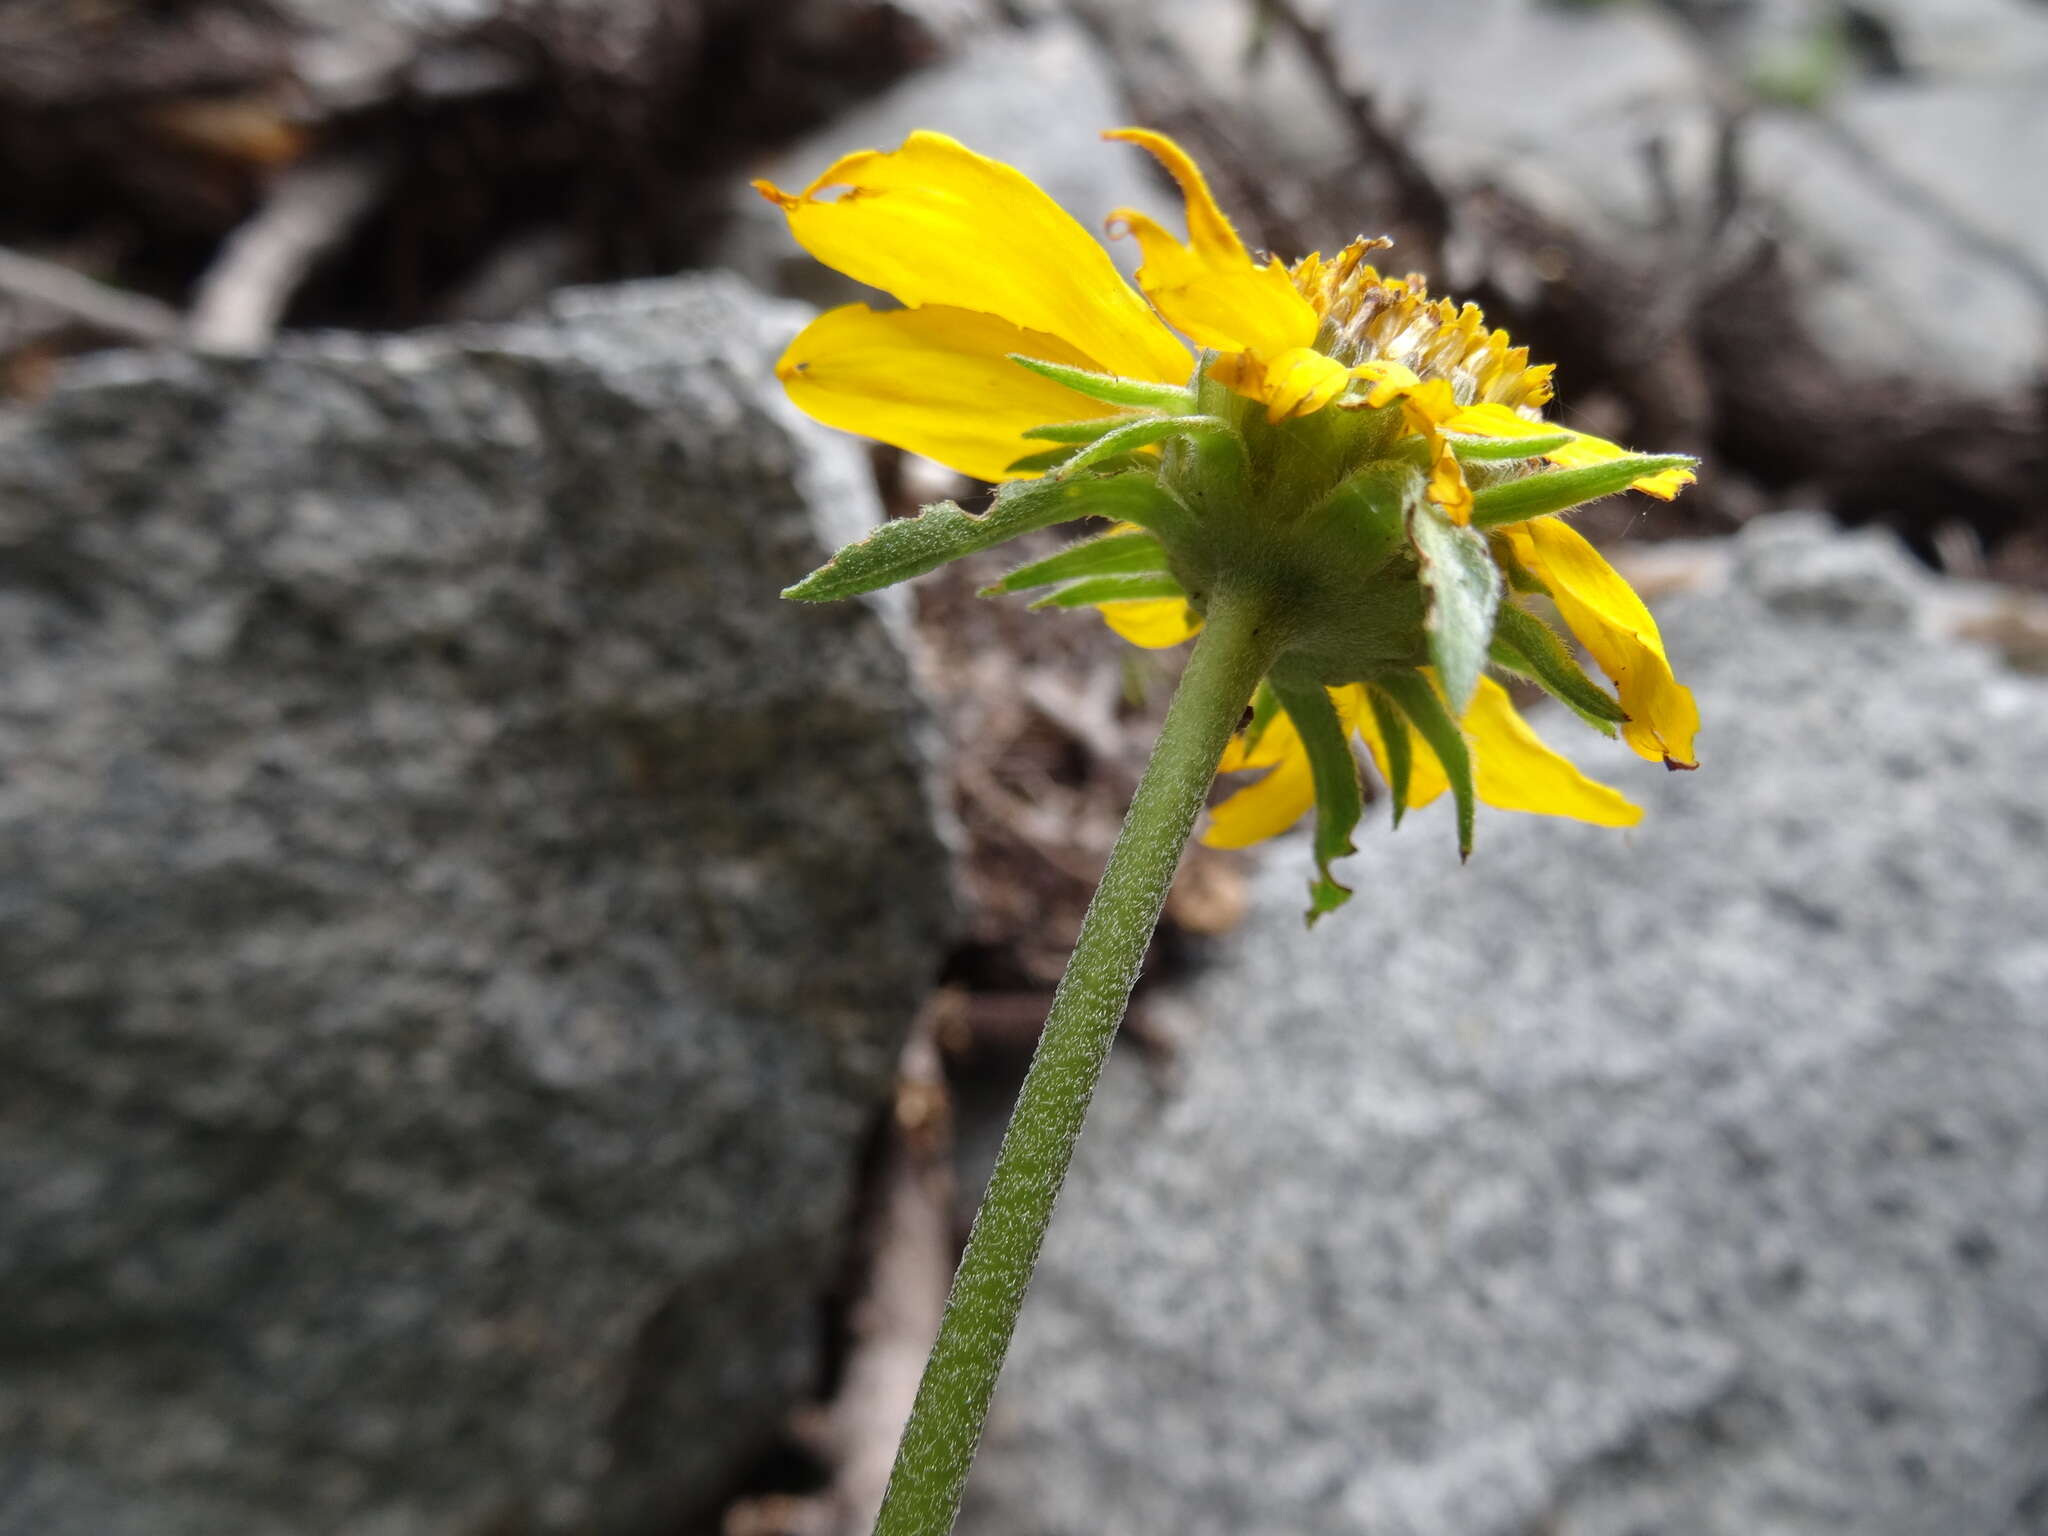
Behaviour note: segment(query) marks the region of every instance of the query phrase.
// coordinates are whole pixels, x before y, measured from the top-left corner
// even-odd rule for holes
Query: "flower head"
[[[1343,899],[1328,871],[1359,813],[1355,739],[1363,741],[1391,788],[1396,816],[1450,791],[1468,851],[1474,802],[1628,826],[1641,813],[1540,744],[1487,668],[1534,682],[1648,759],[1690,768],[1697,712],[1670,670],[1654,620],[1623,580],[1558,514],[1628,487],[1667,499],[1693,478],[1688,458],[1643,456],[1544,419],[1552,375],[1471,306],[1431,297],[1421,276],[1383,276],[1367,259],[1388,242],[1370,239],[1287,266],[1244,245],[1191,158],[1164,135],[1128,128],[1106,135],[1150,152],[1181,187],[1186,239],[1136,209],[1115,211],[1110,230],[1136,238],[1143,256],[1132,288],[1099,243],[1022,174],[937,133],[915,132],[897,151],[849,154],[797,194],[756,183],[819,260],[896,298],[900,309],[850,305],[822,314],[791,343],[777,369],[793,401],[818,420],[920,453],[1002,487],[981,515],[942,502],[852,545],[787,595],[820,600],[877,588],[1043,526],[1091,515],[1111,520],[1109,531],[1010,573],[991,593],[1051,588],[1041,605],[1094,608],[1126,640],[1153,648],[1185,642],[1219,594],[1249,595],[1283,632],[1278,656],[1222,769],[1267,771],[1216,809],[1207,840],[1233,846],[1268,836],[1318,809],[1316,910]],[[1548,603],[1618,690],[1602,689],[1528,600]]]

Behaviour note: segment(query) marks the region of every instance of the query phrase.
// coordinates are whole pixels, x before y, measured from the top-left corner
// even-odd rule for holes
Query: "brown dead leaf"
[[[272,168],[295,162],[307,150],[310,134],[289,117],[277,93],[263,92],[225,97],[191,97],[155,104],[143,114],[149,126],[184,146],[218,158],[253,167]]]

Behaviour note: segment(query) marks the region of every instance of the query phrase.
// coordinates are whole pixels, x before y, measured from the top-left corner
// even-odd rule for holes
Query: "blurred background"
[[[1699,774],[1665,776],[1535,706],[1547,737],[1648,808],[1629,834],[1490,813],[1462,870],[1443,808],[1361,835],[1351,907],[1304,933],[1305,847],[1190,853],[1097,1107],[1002,1389],[961,1529],[996,1536],[1269,1532],[1436,1536],[2048,1532],[2048,4],[2023,0],[0,0],[0,1536],[857,1536],[866,1530],[981,1177],[1178,664],[1078,618],[973,597],[1014,549],[877,601],[798,610],[773,595],[875,519],[978,489],[938,466],[815,428],[779,398],[772,363],[813,307],[857,296],[798,250],[749,177],[800,187],[839,154],[931,126],[1025,169],[1091,228],[1126,204],[1178,221],[1178,198],[1104,127],[1159,127],[1192,149],[1249,241],[1289,256],[1370,234],[1558,366],[1562,419],[1646,450],[1699,452],[1701,483],[1673,504],[1612,498],[1581,520],[1650,599],[1705,719]]]

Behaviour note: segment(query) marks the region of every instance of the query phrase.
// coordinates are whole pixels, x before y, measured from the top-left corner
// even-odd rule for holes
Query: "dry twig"
[[[0,247],[0,295],[58,312],[69,319],[123,340],[153,345],[169,342],[177,338],[182,323],[176,310],[154,299],[110,287],[65,266]]]
[[[1399,214],[1413,232],[1422,268],[1435,270],[1441,267],[1444,244],[1453,223],[1449,197],[1403,136],[1383,123],[1373,94],[1348,84],[1327,23],[1311,23],[1292,0],[1255,0],[1260,13],[1290,35],[1364,155],[1378,163],[1390,181]]]
[[[387,179],[382,165],[368,157],[312,162],[282,172],[261,209],[224,242],[214,262],[197,284],[187,330],[188,341],[200,350],[232,352],[258,350],[272,337],[294,292],[320,257],[340,243],[374,204]]]

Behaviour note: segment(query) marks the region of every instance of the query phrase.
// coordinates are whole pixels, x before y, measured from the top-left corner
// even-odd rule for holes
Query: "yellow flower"
[[[1559,513],[1627,487],[1668,499],[1693,478],[1687,458],[1648,458],[1544,419],[1552,375],[1471,306],[1431,297],[1421,276],[1384,276],[1366,259],[1388,242],[1371,238],[1288,265],[1246,247],[1188,154],[1161,134],[1127,128],[1105,135],[1151,153],[1181,188],[1186,239],[1136,209],[1116,210],[1110,230],[1136,238],[1143,258],[1131,287],[1096,240],[1025,176],[938,133],[914,132],[897,151],[848,154],[796,194],[757,182],[813,256],[896,299],[899,309],[850,304],[819,316],[788,347],[777,369],[793,401],[818,420],[920,453],[1003,488],[985,515],[941,503],[852,547],[789,593],[814,600],[871,590],[1040,527],[1088,515],[1111,519],[1110,532],[1013,572],[989,592],[1055,588],[1040,604],[1094,607],[1116,632],[1140,647],[1175,646],[1199,632],[1210,593],[1256,591],[1266,611],[1285,613],[1286,643],[1261,690],[1260,730],[1232,745],[1222,771],[1267,770],[1217,808],[1207,840],[1229,847],[1270,835],[1318,806],[1320,862],[1341,853],[1357,804],[1352,740],[1363,740],[1405,809],[1454,792],[1466,845],[1473,803],[1629,826],[1641,812],[1540,744],[1485,666],[1531,679],[1647,759],[1692,768],[1697,715],[1643,603]],[[1619,694],[1589,681],[1560,638],[1516,594],[1545,597]],[[1316,909],[1342,898],[1325,870]]]
[[[915,131],[896,152],[862,151],[841,158],[795,195],[758,181],[755,188],[785,211],[794,237],[822,263],[893,296],[905,308],[879,312],[862,303],[831,310],[798,335],[778,364],[778,375],[799,407],[827,424],[906,448],[985,481],[1020,477],[1031,427],[1101,417],[1101,404],[1013,364],[1018,354],[1140,381],[1185,384],[1196,362],[1182,336],[1219,354],[1211,376],[1264,403],[1273,422],[1329,407],[1355,378],[1382,386],[1374,405],[1441,379],[1457,394],[1456,409],[1432,417],[1444,432],[1527,436],[1549,394],[1547,366],[1532,368],[1503,332],[1485,330],[1477,307],[1430,300],[1419,278],[1383,279],[1362,257],[1385,242],[1360,239],[1331,262],[1312,255],[1288,269],[1274,257],[1256,260],[1222,212],[1195,162],[1165,135],[1125,128],[1104,135],[1145,148],[1176,178],[1185,199],[1190,238],[1184,244],[1140,210],[1116,210],[1110,226],[1136,236],[1145,257],[1134,293],[1098,242],[1026,176],[937,132]],[[1622,455],[1616,444],[1573,432],[1571,444],[1545,456],[1560,465]],[[1637,487],[1668,497],[1692,476],[1678,470]],[[1454,471],[1438,467],[1446,493]]]

